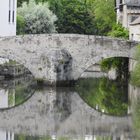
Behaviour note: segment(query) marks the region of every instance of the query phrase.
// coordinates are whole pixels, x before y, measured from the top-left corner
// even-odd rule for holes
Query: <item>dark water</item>
[[[0,81],[0,108],[2,109],[0,112],[0,140],[66,140],[129,140],[140,139],[140,99],[139,95],[140,91],[138,88],[134,87],[127,83],[124,83],[120,81],[110,80],[104,77],[98,78],[94,78],[80,79],[73,88],[58,88],[36,87],[34,80],[30,77],[25,77],[23,78],[19,78],[17,79]],[[12,108],[7,110],[2,110],[5,108]]]

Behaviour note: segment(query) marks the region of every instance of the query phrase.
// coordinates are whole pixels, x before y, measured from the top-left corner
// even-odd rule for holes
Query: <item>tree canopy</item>
[[[42,3],[36,4],[34,0],[29,0],[31,1],[27,4],[28,3],[23,3],[22,7],[19,7],[18,10],[18,15],[23,17],[23,18],[25,22],[25,24],[23,32],[29,34],[29,33],[32,34],[47,33],[51,33],[56,32],[55,25],[54,23],[57,19],[57,17],[50,11],[47,3]]]
[[[58,20],[56,21],[57,31],[57,32],[62,33],[71,33],[88,34],[107,35],[107,34],[111,29],[114,23],[115,23],[115,19],[114,2],[111,0],[35,0],[37,4],[41,3],[45,3],[48,2],[50,10],[57,16]],[[23,2],[29,2],[29,0],[19,0],[18,2],[18,6],[21,6]]]

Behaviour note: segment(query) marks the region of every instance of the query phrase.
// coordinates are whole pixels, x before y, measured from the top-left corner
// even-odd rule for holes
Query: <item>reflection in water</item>
[[[131,102],[131,103],[130,107],[129,107],[132,113],[133,127],[136,138],[138,140],[140,139],[140,88],[130,85],[129,86],[129,98]]]
[[[0,109],[9,108],[13,107],[22,103],[25,101],[34,93],[33,84],[34,83],[33,80],[32,76],[29,75],[25,77],[21,77],[14,79],[1,80],[0,83]]]
[[[17,107],[4,111],[0,111],[0,140],[65,140],[133,140],[134,138],[132,130],[132,125],[131,116],[126,116],[128,109],[128,104],[127,85],[112,80],[110,81],[106,78],[94,78],[92,79],[80,80],[76,86],[76,90],[68,88],[43,88],[36,90],[32,97],[23,104]],[[27,99],[31,94],[33,90],[32,85],[29,79],[24,81],[23,78],[20,83],[18,80],[10,83],[5,81],[1,82],[1,91],[6,93],[0,93],[1,99],[1,95],[6,94],[6,99],[8,106],[10,106],[21,103],[23,100],[20,99]],[[133,118],[136,125],[135,129],[138,129],[138,125],[139,117],[138,112]],[[4,91],[10,91],[10,89],[12,94],[9,93]],[[8,107],[6,106],[3,102],[3,107]],[[132,94],[132,90],[128,91]],[[129,99],[131,100],[130,95],[129,93]],[[104,113],[106,114],[102,113],[104,108]],[[86,102],[85,104],[84,99]]]
[[[57,137],[56,135],[48,136],[33,136],[21,135],[15,134],[8,132],[0,132],[0,139],[5,140],[126,140],[123,135],[120,137],[104,136],[98,136],[86,135],[82,138],[78,137],[76,138],[71,138],[66,136],[64,137]]]
[[[123,137],[124,139],[123,135],[120,139],[120,137],[104,136],[103,137],[99,136],[85,135],[82,139],[78,139],[78,136],[76,139],[74,138],[66,137],[68,136],[62,137],[57,137],[56,135],[46,136],[34,136],[22,135],[16,134],[9,132],[0,131],[0,139],[2,140],[124,140]]]
[[[104,112],[111,115],[119,115],[119,116],[123,115],[127,115],[128,103],[128,88],[127,83],[124,83],[120,81],[110,80],[106,78],[91,78],[87,79],[80,79],[77,84],[76,89],[83,100],[92,107],[99,111]]]
[[[121,117],[111,116],[105,115],[95,110],[90,108],[80,97],[74,90],[65,88],[45,88],[47,89],[37,90],[31,98],[27,102],[20,106],[9,110],[4,111],[4,113],[0,112],[0,130],[4,130],[8,132],[14,132],[15,134],[14,136],[15,140],[45,140],[49,139],[66,140],[105,140],[103,139],[118,140],[118,139],[122,140],[125,138],[131,138],[132,134],[131,127],[131,122],[130,117]]]

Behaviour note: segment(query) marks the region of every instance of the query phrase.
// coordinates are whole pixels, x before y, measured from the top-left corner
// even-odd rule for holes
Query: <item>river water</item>
[[[106,77],[90,78],[86,78],[80,79],[76,82],[75,86],[70,88],[62,87],[44,87],[38,86],[31,76],[25,76],[18,78],[14,79],[10,79],[0,81],[0,140],[67,140],[131,140],[140,139],[140,98],[139,96],[140,90],[126,82],[117,80],[110,80]]]

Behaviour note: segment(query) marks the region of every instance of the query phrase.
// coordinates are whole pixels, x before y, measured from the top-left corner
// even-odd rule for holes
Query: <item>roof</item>
[[[132,25],[136,25],[140,24],[140,17],[139,17],[131,23],[129,24],[131,25],[134,26]]]
[[[139,7],[140,5],[140,0],[125,0],[126,5],[128,6],[132,6]]]

